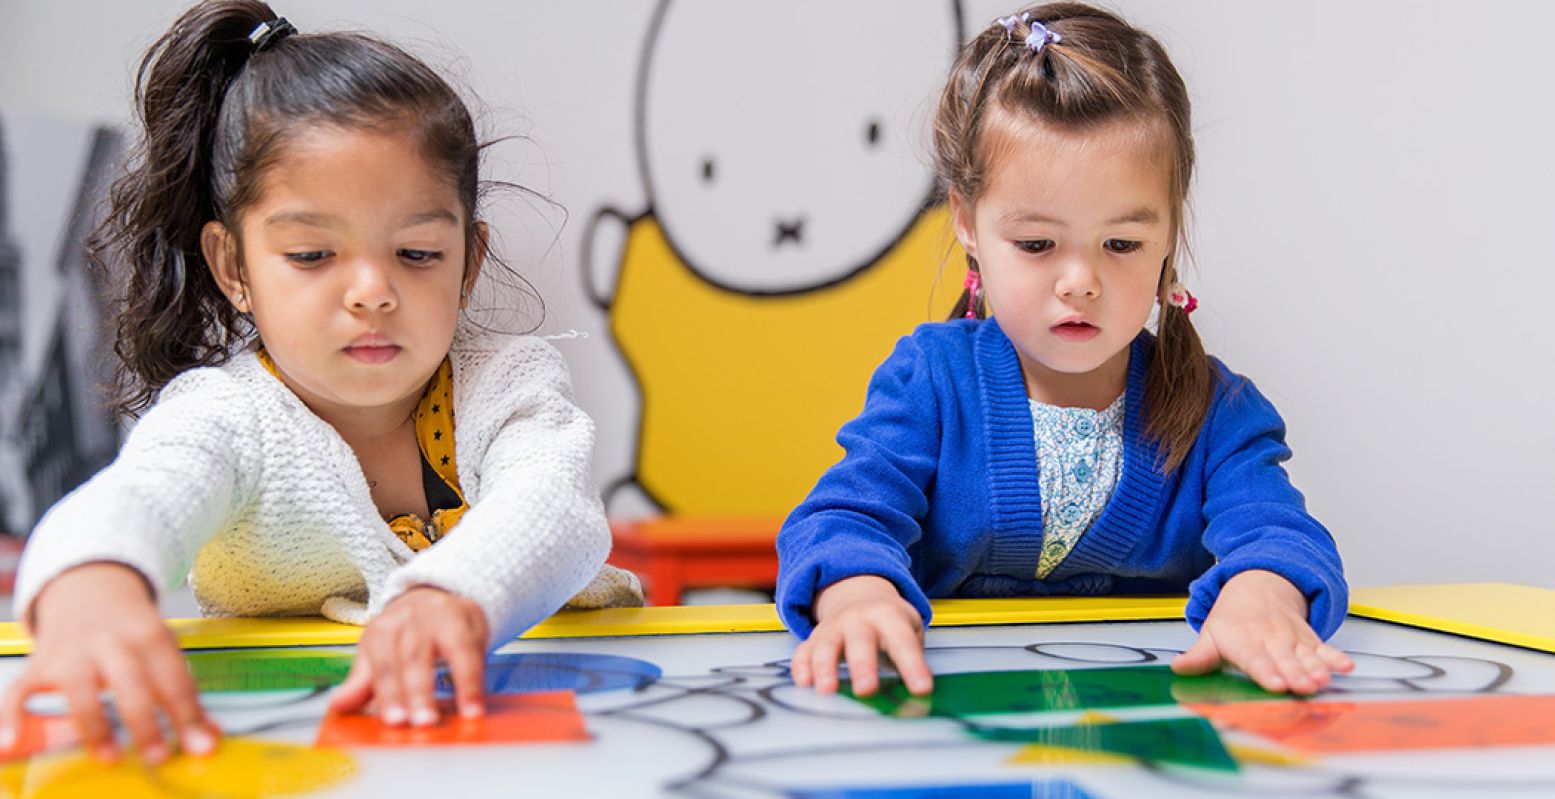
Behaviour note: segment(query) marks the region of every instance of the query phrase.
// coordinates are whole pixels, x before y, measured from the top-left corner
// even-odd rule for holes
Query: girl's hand
[[[199,704],[195,685],[174,635],[161,618],[142,575],[123,564],[100,562],[74,567],[51,581],[33,603],[35,647],[20,678],[11,684],[0,702],[0,748],[9,748],[18,737],[27,699],[35,693],[54,692],[64,696],[80,734],[83,746],[104,762],[118,758],[116,736],[98,695],[105,689],[111,693],[116,714],[144,761],[155,766],[171,755],[158,716],[166,716],[184,752],[201,756],[215,750],[217,726],[209,722]]]
[[[330,701],[330,711],[351,713],[375,698],[382,723],[395,726],[408,722],[418,727],[437,724],[439,715],[434,697],[436,662],[447,662],[460,715],[469,718],[483,715],[483,671],[489,631],[485,614],[474,601],[434,587],[424,586],[410,589],[393,600],[365,627],[351,671]]]
[[[1284,578],[1270,571],[1252,570],[1236,575],[1224,585],[1201,629],[1197,642],[1171,662],[1177,674],[1202,674],[1213,670],[1224,661],[1243,670],[1266,691],[1312,694],[1328,684],[1333,672],[1350,672],[1354,664],[1343,652],[1321,641],[1307,622],[1307,603],[1297,588]]]
[[[808,638],[797,646],[791,659],[791,672],[796,684],[802,686],[813,685],[821,693],[834,693],[838,687],[838,660],[845,655],[854,694],[862,696],[872,694],[878,687],[878,653],[884,651],[896,667],[912,694],[923,695],[932,691],[932,677],[924,657],[922,620],[917,610],[901,597],[892,582],[874,575],[861,575],[837,581],[821,591],[814,604],[818,624]]]

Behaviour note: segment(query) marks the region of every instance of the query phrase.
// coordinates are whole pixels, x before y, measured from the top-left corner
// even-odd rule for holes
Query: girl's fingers
[[[1311,644],[1302,644],[1297,647],[1296,654],[1301,666],[1314,681],[1319,690],[1331,680],[1332,671],[1317,653],[1316,647]]]
[[[371,699],[374,682],[369,660],[359,652],[346,678],[335,690],[329,702],[329,711],[337,713],[346,713],[358,711]]]
[[[910,692],[915,695],[926,695],[932,691],[933,683],[932,674],[926,662],[923,643],[918,630],[909,624],[892,626],[880,632],[882,647]]]
[[[108,761],[117,758],[117,750],[112,729],[99,698],[99,684],[96,672],[79,670],[59,681],[58,689],[64,696],[81,737],[82,745],[101,760]]]
[[[1292,648],[1282,648],[1275,653],[1271,653],[1270,658],[1285,684],[1291,692],[1299,694],[1310,694],[1315,692],[1319,686],[1300,660]]]
[[[170,753],[164,740],[148,678],[140,663],[130,652],[114,651],[101,656],[103,675],[112,696],[118,719],[127,731],[134,746],[148,765],[156,765],[166,760]]]
[[[1325,643],[1318,646],[1317,655],[1333,672],[1348,673],[1354,669],[1354,664],[1352,659],[1342,651],[1331,645]]]
[[[1219,667],[1222,661],[1222,656],[1211,634],[1201,632],[1200,636],[1188,649],[1174,658],[1171,663],[1171,667],[1174,672],[1181,675],[1196,675],[1208,673]]]
[[[844,648],[851,687],[856,696],[866,696],[874,693],[878,687],[878,646],[875,630],[867,624],[859,624],[844,635]]]
[[[390,633],[373,636],[373,641],[366,652],[359,652],[358,658],[364,655],[370,658],[374,694],[378,708],[380,721],[386,725],[397,726],[406,723],[410,719],[401,682],[401,673],[396,636]]]
[[[1321,685],[1301,656],[1300,651],[1303,644],[1299,639],[1300,631],[1296,631],[1296,636],[1286,635],[1288,631],[1283,630],[1266,635],[1265,649],[1268,656],[1291,692],[1304,695],[1315,693]]]
[[[435,667],[433,645],[424,635],[412,629],[401,633],[399,640],[398,661],[404,703],[413,726],[433,726],[439,721],[439,714],[433,698],[435,679]]]
[[[810,648],[808,639],[797,644],[790,660],[790,675],[798,687],[810,686],[812,674],[809,659]],[[4,723],[3,717],[0,717],[0,724]]]
[[[473,636],[463,635],[450,635],[441,647],[442,655],[448,666],[449,675],[454,685],[456,706],[461,716],[468,718],[478,717],[484,713],[483,691],[484,646],[474,640]]]
[[[168,716],[181,747],[187,753],[198,756],[213,752],[216,744],[215,726],[207,719],[199,702],[197,687],[182,653],[175,648],[159,648],[148,654],[151,687],[159,704]]]
[[[819,627],[812,635],[810,641],[812,648],[810,660],[814,677],[814,685],[816,690],[823,693],[834,693],[838,687],[837,664],[841,655],[839,635],[831,630],[822,631]]]
[[[1276,693],[1285,693],[1288,689],[1288,684],[1275,663],[1268,655],[1262,652],[1258,652],[1245,659],[1242,663],[1243,658],[1227,657],[1227,660],[1240,666],[1259,686],[1268,691]]]

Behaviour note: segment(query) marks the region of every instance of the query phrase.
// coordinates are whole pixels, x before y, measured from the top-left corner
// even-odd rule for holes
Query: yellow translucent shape
[[[206,796],[227,799],[256,799],[299,795],[330,787],[354,775],[358,769],[354,758],[340,750],[267,741],[225,739],[215,753],[203,758],[180,755],[151,770],[129,756],[113,764],[102,764],[81,751],[36,757],[29,762],[10,764],[0,770],[0,799],[164,799],[170,797]]]
[[[1029,745],[1022,747],[1013,755],[1005,761],[1005,765],[1099,764],[1124,764],[1133,762],[1133,758],[1127,756],[1100,752],[1044,745]]]

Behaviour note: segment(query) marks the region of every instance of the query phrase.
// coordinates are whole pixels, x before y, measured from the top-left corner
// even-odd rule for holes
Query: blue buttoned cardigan
[[[1217,387],[1200,433],[1182,465],[1169,475],[1161,473],[1164,451],[1146,432],[1145,381],[1155,338],[1146,330],[1131,343],[1126,391],[1123,472],[1106,507],[1064,560],[1043,581],[1034,578],[1042,541],[1043,519],[1033,427],[1023,376],[1014,346],[993,319],[924,324],[902,340],[871,379],[863,412],[843,427],[836,438],[846,452],[783,524],[776,544],[781,562],[775,601],[784,624],[802,638],[814,628],[812,606],[819,590],[846,577],[873,573],[891,581],[928,623],[931,598],[1172,593],[1188,592],[1187,621],[1198,629],[1226,581],[1246,569],[1264,569],[1283,575],[1308,599],[1311,626],[1326,640],[1348,612],[1348,592],[1339,555],[1330,533],[1309,514],[1281,464],[1290,457],[1282,418],[1250,382],[1214,360]]]

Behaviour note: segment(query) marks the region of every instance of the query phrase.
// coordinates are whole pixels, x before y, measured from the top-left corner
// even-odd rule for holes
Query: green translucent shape
[[[1130,722],[1105,723],[1039,728],[991,727],[973,725],[969,730],[979,738],[990,741],[1060,747],[1094,753],[1118,754],[1153,762],[1170,763],[1221,771],[1235,772],[1239,768],[1211,724],[1201,717]]]
[[[350,652],[316,649],[249,649],[245,650],[216,650],[185,653],[199,692],[249,692],[323,689],[339,684],[348,674],[353,658]]]
[[[935,675],[933,693],[926,697],[913,697],[899,679],[882,679],[879,692],[863,698],[852,694],[851,684],[843,684],[841,692],[882,712],[899,717],[960,717],[988,714],[1092,710],[1129,707],[1169,706],[1181,703],[1212,703],[1282,698],[1262,690],[1248,679],[1220,672],[1199,676],[1177,676],[1165,665],[1083,669],[970,672]]]

